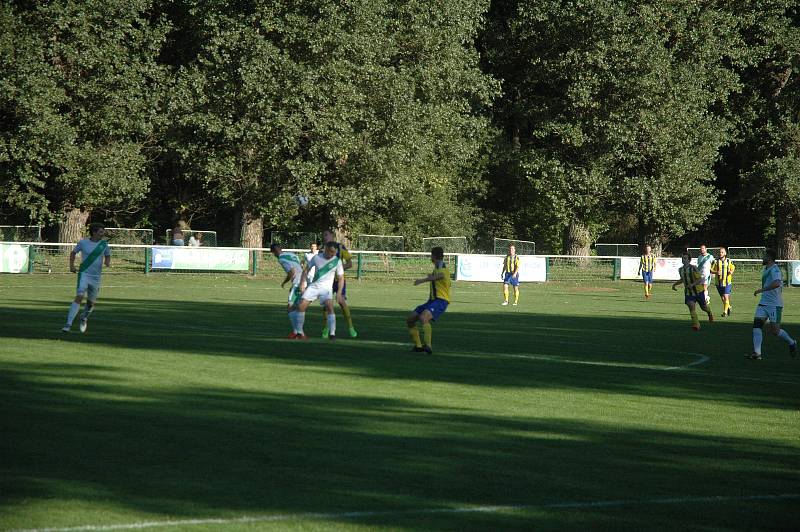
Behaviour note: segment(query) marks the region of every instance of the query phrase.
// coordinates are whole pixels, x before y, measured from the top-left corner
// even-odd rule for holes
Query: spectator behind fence
[[[172,232],[172,240],[171,245],[176,246],[184,246],[184,237],[182,229],[178,227],[175,227]]]
[[[190,236],[189,241],[189,246],[194,247],[200,247],[202,244],[202,233],[194,233]]]

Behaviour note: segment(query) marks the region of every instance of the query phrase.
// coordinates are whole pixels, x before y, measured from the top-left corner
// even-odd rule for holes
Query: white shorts
[[[289,291],[287,303],[289,305],[293,305],[299,303],[298,299],[299,291],[299,285],[292,285]]]
[[[332,287],[317,286],[312,284],[312,285],[306,288],[302,295],[302,299],[312,301],[319,299],[321,304],[325,304],[329,300],[333,299],[333,294]]]
[[[756,308],[755,314],[754,318],[759,319],[768,320],[772,323],[776,324],[780,324],[782,311],[782,307],[763,305],[759,304]]]
[[[101,281],[99,277],[94,277],[79,273],[78,276],[76,295],[81,296],[85,295],[89,301],[96,301],[100,291]]]

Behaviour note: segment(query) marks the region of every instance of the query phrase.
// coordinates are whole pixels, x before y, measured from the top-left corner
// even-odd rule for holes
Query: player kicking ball
[[[683,253],[682,258],[683,265],[679,270],[680,279],[672,285],[672,290],[677,290],[677,286],[683,283],[685,290],[685,303],[689,309],[692,322],[692,328],[696,331],[700,331],[700,324],[696,309],[697,304],[707,314],[710,322],[714,322],[714,317],[707,303],[707,296],[706,292],[703,288],[705,280],[699,269],[695,266],[691,264],[691,256],[687,253]]]
[[[785,341],[789,347],[789,353],[793,358],[797,356],[798,347],[796,342],[786,331],[781,329],[781,318],[783,306],[782,292],[783,284],[781,271],[776,262],[776,253],[768,248],[761,263],[765,266],[762,275],[762,288],[754,290],[754,296],[762,295],[755,312],[752,332],[754,351],[744,357],[756,360],[762,360],[762,351],[763,329],[768,324],[768,331]]]
[[[81,333],[85,333],[88,327],[88,318],[94,309],[100,290],[103,263],[108,268],[111,264],[111,254],[107,240],[102,239],[106,232],[104,226],[98,223],[94,223],[89,226],[90,238],[85,238],[80,240],[70,254],[69,259],[69,268],[72,273],[78,273],[76,296],[69,309],[65,326],[61,330],[65,333],[70,332],[73,322],[80,310],[80,306],[85,295],[87,301],[80,320],[79,329]],[[80,252],[82,261],[79,267],[75,268],[75,258]]]
[[[434,247],[431,251],[431,260],[434,265],[434,271],[424,278],[413,281],[415,286],[425,283],[430,283],[430,292],[428,301],[414,309],[407,317],[407,325],[411,339],[414,343],[413,351],[432,354],[432,331],[431,322],[437,320],[445,311],[449,305],[451,281],[450,274],[444,261],[444,252],[442,247]],[[423,345],[417,325],[418,321],[422,326],[424,341]]]
[[[341,260],[337,255],[337,247],[335,242],[329,242],[324,245],[323,254],[318,254],[309,261],[303,269],[300,282],[302,294],[300,302],[297,307],[296,322],[296,330],[300,335],[305,336],[303,328],[305,319],[305,313],[310,304],[318,299],[326,310],[328,338],[332,340],[336,340],[336,319],[334,311],[334,300],[341,302],[343,296],[339,291],[344,285],[344,268]],[[306,286],[308,273],[313,268],[314,272],[313,281]],[[338,289],[333,291],[334,280],[338,280]]]

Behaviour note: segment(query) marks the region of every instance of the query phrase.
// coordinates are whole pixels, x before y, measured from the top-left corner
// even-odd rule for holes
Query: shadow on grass
[[[788,501],[766,519],[746,508],[732,513],[723,505],[673,508],[660,523],[647,508],[568,510],[533,513],[452,514],[445,517],[415,514],[413,510],[471,505],[546,504],[568,501],[629,500],[656,497],[765,494],[797,491],[798,448],[743,438],[710,438],[688,433],[627,428],[576,419],[542,417],[531,411],[514,418],[473,414],[461,409],[434,408],[420,402],[379,397],[345,397],[322,394],[252,393],[225,387],[159,392],[116,383],[114,372],[100,365],[4,363],[0,379],[3,473],[0,483],[3,505],[8,509],[32,499],[62,499],[124,511],[133,510],[174,518],[318,512],[379,511],[413,512],[340,519],[344,522],[389,525],[410,529],[478,529],[583,528],[604,523],[613,528],[681,528],[702,523],[731,527],[791,528],[798,517],[796,501]],[[18,512],[8,520],[16,526],[57,526],[48,515],[26,516]]]

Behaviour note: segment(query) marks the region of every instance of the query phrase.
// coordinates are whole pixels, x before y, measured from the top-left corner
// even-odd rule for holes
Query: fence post
[[[28,272],[26,273],[32,274],[34,270],[34,262],[35,254],[34,247],[35,246],[31,245],[28,248]]]
[[[615,257],[614,262],[612,281],[616,281],[620,280],[621,270],[621,258],[616,258]]]
[[[361,279],[362,271],[362,253],[358,253],[357,256],[357,266],[356,279],[359,280]]]
[[[550,257],[545,257],[545,281],[549,280],[550,264]]]
[[[152,251],[152,247],[144,247],[144,272],[146,275],[150,273],[151,267]]]
[[[251,253],[251,276],[255,276],[257,275],[258,265],[258,250],[252,248]]]

